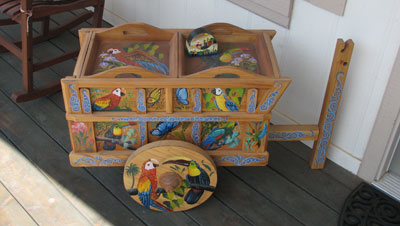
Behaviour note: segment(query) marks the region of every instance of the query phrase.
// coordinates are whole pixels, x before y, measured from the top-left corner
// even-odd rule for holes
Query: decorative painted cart
[[[214,191],[217,181],[216,166],[262,166],[268,163],[268,153],[266,149],[268,140],[313,140],[324,145],[324,150],[317,150],[313,156],[313,166],[322,167],[325,161],[328,138],[325,134],[325,126],[310,125],[292,126],[270,126],[271,111],[290,83],[290,78],[281,77],[271,41],[275,34],[272,30],[247,31],[229,24],[212,24],[204,27],[212,32],[218,43],[218,54],[210,56],[192,57],[186,53],[185,43],[190,31],[181,29],[159,29],[142,23],[133,23],[107,29],[84,29],[80,31],[81,50],[73,75],[62,80],[63,93],[73,150],[70,154],[70,165],[78,167],[101,166],[125,166],[124,177],[125,187],[134,199],[146,207],[158,211],[179,211],[189,209],[204,202]],[[326,98],[337,99],[325,101],[324,109],[334,102],[338,104],[346,70],[340,75],[331,77]],[[330,114],[322,113],[321,121],[328,115],[328,120],[333,123]]]

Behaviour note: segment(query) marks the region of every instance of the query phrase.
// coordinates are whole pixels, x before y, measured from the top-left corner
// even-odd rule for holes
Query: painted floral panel
[[[71,122],[71,132],[73,144],[75,151],[86,151],[91,152],[95,151],[94,141],[91,134],[93,133],[93,128],[87,124],[82,122]]]
[[[244,123],[245,128],[243,136],[243,141],[244,143],[243,150],[246,151],[252,152],[257,151],[264,151],[267,138],[268,123],[258,122],[248,122]]]

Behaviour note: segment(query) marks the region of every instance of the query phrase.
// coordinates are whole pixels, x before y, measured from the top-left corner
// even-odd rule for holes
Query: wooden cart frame
[[[136,122],[138,127],[141,146],[149,142],[149,122],[190,122],[192,127],[192,143],[199,145],[199,141],[195,137],[200,135],[202,123],[211,122],[229,122],[258,123],[265,124],[267,133],[259,148],[252,150],[244,151],[244,142],[236,149],[212,151],[207,152],[214,160],[217,165],[228,166],[247,166],[266,165],[268,161],[268,153],[266,147],[268,141],[287,141],[314,140],[314,147],[310,162],[311,167],[315,169],[323,168],[325,161],[344,84],[353,48],[352,40],[345,42],[338,40],[320,118],[318,125],[270,125],[271,111],[274,107],[292,80],[281,76],[271,41],[275,34],[273,30],[253,30],[249,31],[227,24],[211,24],[206,27],[215,34],[216,40],[247,42],[253,42],[267,51],[256,50],[259,60],[261,66],[258,74],[230,66],[217,67],[191,74],[187,74],[185,69],[184,42],[190,30],[180,29],[159,29],[142,23],[135,23],[108,29],[84,29],[80,30],[81,51],[73,75],[62,80],[63,95],[65,103],[66,115],[69,125],[73,150],[70,154],[70,161],[72,166],[123,166],[128,158],[132,154],[132,150],[103,151],[94,144],[96,138],[94,126],[95,122]],[[124,66],[115,68],[95,74],[91,74],[91,67],[94,63],[92,52],[98,47],[100,40],[111,39],[125,41],[133,38],[137,41],[161,40],[169,42],[170,48],[177,50],[169,52],[169,73],[167,78],[163,75],[134,66]],[[96,112],[92,111],[91,89],[98,87],[112,89],[122,87],[135,95],[135,109],[131,112]],[[229,88],[244,88],[246,92],[239,111],[235,112],[220,112],[206,111],[203,106],[202,92],[210,87]],[[144,102],[149,94],[146,89],[156,87],[164,90],[165,109],[161,111],[148,111]],[[177,88],[187,88],[191,95],[191,111],[179,112],[175,111],[174,93]],[[80,148],[74,138],[74,125],[77,121],[86,127],[83,131],[87,137],[85,141],[91,148]],[[143,78],[114,78],[118,75],[131,73],[140,74]],[[239,74],[241,79],[233,78],[215,78],[216,74]],[[245,136],[247,128],[242,128],[241,136]]]

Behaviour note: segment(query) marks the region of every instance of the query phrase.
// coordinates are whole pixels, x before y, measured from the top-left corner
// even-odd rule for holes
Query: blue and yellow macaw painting
[[[200,147],[206,150],[229,149],[241,149],[240,131],[239,122],[203,122],[202,125],[202,134],[201,132],[202,141]]]
[[[242,101],[244,97],[245,92],[246,88],[228,88],[224,89],[218,88],[213,88],[209,89],[202,89],[203,95],[203,108],[207,111],[215,111],[232,112],[239,111],[241,106]]]
[[[94,125],[95,128],[96,142],[98,150],[114,151],[115,150],[136,150],[139,146],[140,142],[137,141],[139,140],[138,133],[138,126],[137,122],[95,122]]]
[[[111,69],[117,67],[130,65],[140,67],[150,71],[166,75],[170,74],[169,73],[168,62],[168,57],[165,57],[169,50],[168,44],[160,43],[157,44],[153,43],[133,43],[117,44],[113,43],[113,46],[107,45],[103,47],[104,50],[99,54],[98,65],[94,73],[97,73]]]
[[[191,89],[183,88],[178,88],[173,90],[175,95],[173,96],[174,100],[174,111],[192,111],[190,104],[190,103],[192,96],[190,90]]]
[[[244,144],[244,150],[247,151],[255,151],[261,148],[265,148],[264,145],[265,147],[266,136],[268,128],[268,124],[266,121],[265,123],[261,122],[248,122],[246,126],[245,125],[246,131],[243,138],[245,143]]]
[[[90,94],[92,105],[92,110],[95,111],[134,111],[136,102],[134,91],[129,89],[119,88],[112,89],[90,88]]]
[[[190,130],[192,122],[168,122],[162,121],[164,122],[150,122],[149,125],[149,142],[160,140],[168,139],[172,140],[176,140],[191,141],[191,135]]]

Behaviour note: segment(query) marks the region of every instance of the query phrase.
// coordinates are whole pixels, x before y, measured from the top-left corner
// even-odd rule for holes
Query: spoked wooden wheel
[[[171,212],[188,210],[201,204],[207,200],[213,193],[217,184],[217,173],[215,164],[209,155],[200,148],[190,143],[181,141],[167,140],[154,142],[145,145],[134,152],[128,159],[125,165],[123,177],[124,181],[124,186],[134,200],[147,208],[158,211],[167,211]]]

